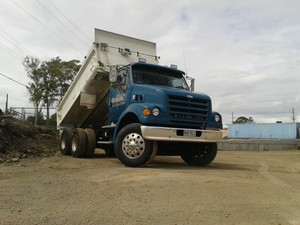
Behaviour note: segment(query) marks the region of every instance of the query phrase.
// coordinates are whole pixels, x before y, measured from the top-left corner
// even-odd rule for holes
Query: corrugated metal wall
[[[278,123],[274,124],[230,124],[228,127],[228,138],[258,138],[275,139],[295,139],[299,137],[299,135],[300,123]]]

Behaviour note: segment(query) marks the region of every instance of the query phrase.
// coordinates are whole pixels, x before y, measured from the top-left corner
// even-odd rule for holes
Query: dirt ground
[[[52,156],[57,152],[58,148],[58,141],[57,134],[54,130],[44,126],[34,126],[29,123],[25,121],[21,121],[13,118],[7,118],[3,119],[0,114],[0,164],[19,162],[25,158],[40,158]]]
[[[166,225],[197,224],[230,224],[283,225],[287,224],[300,225],[300,151],[255,152],[219,152],[215,161],[209,167],[201,168],[187,166],[179,157],[156,157],[153,163],[144,168],[127,168],[115,158],[108,158],[99,151],[94,159],[79,159],[68,156],[62,156],[59,152],[50,158],[25,158],[16,163],[6,163],[0,164],[0,225],[7,225],[62,224],[66,225],[101,224],[162,224]]]

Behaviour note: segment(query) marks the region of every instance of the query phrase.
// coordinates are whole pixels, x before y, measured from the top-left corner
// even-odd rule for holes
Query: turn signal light
[[[151,114],[151,110],[149,109],[144,109],[143,111],[143,115],[148,116],[152,115]]]

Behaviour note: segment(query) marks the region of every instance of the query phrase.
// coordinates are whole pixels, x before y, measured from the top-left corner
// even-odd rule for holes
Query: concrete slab
[[[224,139],[222,142],[218,143],[218,148],[219,150],[228,151],[263,151],[282,150],[292,150],[299,149],[300,151],[300,139]]]

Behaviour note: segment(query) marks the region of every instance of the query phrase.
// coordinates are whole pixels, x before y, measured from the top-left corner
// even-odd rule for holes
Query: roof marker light
[[[144,58],[139,58],[139,62],[144,63],[146,63],[146,59]]]
[[[131,52],[129,48],[123,48],[125,49],[119,48],[118,51],[119,52],[123,55],[126,56],[131,55]]]

